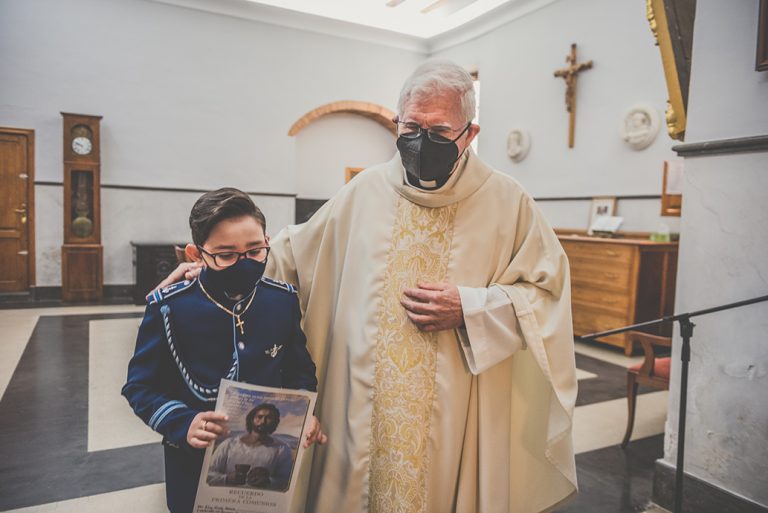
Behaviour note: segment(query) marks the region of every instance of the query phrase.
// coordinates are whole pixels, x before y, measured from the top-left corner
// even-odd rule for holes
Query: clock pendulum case
[[[103,249],[101,243],[100,210],[100,116],[62,113],[63,122],[64,212],[64,243],[62,247],[62,298],[66,301],[77,301],[100,300],[103,296]]]

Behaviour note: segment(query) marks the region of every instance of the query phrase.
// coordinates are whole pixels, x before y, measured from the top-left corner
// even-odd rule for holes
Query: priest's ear
[[[187,261],[198,263],[204,263],[201,252],[197,246],[193,244],[186,244],[184,251]]]
[[[466,146],[469,146],[470,144],[480,131],[480,126],[474,123],[472,123],[468,129],[467,132]]]

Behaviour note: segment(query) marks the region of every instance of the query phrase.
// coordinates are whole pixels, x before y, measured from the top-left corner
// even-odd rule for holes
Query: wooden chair
[[[627,385],[628,417],[625,435],[620,447],[625,448],[629,441],[633,430],[634,423],[637,392],[639,385],[649,386],[661,390],[669,390],[669,384],[671,357],[658,357],[658,347],[671,348],[671,338],[653,335],[637,331],[630,331],[628,335],[632,344],[639,342],[642,346],[645,358],[642,363],[627,368]]]

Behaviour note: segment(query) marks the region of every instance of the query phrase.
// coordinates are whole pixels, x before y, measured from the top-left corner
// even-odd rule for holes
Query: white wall
[[[295,194],[299,188],[295,171],[295,140],[286,134],[291,125],[308,111],[328,102],[348,99],[366,101],[394,107],[401,82],[425,56],[419,53],[140,0],[101,1],[97,0],[0,0],[0,125],[36,130],[36,181],[62,181],[62,125],[60,111],[102,115],[102,184],[203,189],[232,186],[255,192]],[[179,236],[195,194],[103,190],[102,236],[105,248],[105,284],[132,283],[130,239],[161,240]],[[37,286],[60,284],[61,189],[39,185],[36,189]],[[276,199],[266,211],[274,231],[293,219],[293,201]],[[315,134],[328,145],[337,144],[333,131]],[[353,150],[349,160],[362,160],[360,152]],[[140,204],[127,218],[125,207]],[[313,198],[318,194],[301,189]]]
[[[738,0],[724,4],[715,0],[698,0],[694,33],[692,81],[689,98],[687,141],[700,141],[768,134],[768,73],[754,71],[756,50],[758,10],[758,3],[747,0]]]
[[[134,282],[133,270],[131,262],[131,242],[145,243],[158,242],[183,243],[191,240],[188,223],[189,211],[201,193],[189,192],[172,192],[111,189],[101,190],[103,208],[102,217],[102,241],[104,248],[104,281],[108,284],[129,284]],[[62,188],[58,186],[41,185],[36,187],[37,239],[45,241],[61,241],[63,237],[63,226],[60,220],[63,207]],[[262,196],[253,195],[252,199],[263,211],[268,221],[267,230],[269,234],[274,234],[281,228],[294,222],[294,200],[290,197]],[[37,276],[60,278],[60,244],[51,244],[37,251]],[[160,215],[152,214],[160,211]]]
[[[367,167],[390,160],[396,151],[395,136],[381,125],[367,118],[355,115],[338,113],[323,117],[306,127],[295,136],[295,166],[297,181],[297,193],[299,197],[313,199],[329,199],[345,184],[345,167]],[[393,104],[384,106],[395,112],[397,106]]]
[[[558,1],[485,35],[436,54],[478,70],[481,82],[479,153],[491,165],[515,177],[535,196],[562,197],[612,195],[657,195],[661,193],[663,161],[678,158],[670,149],[674,143],[666,134],[663,118],[667,96],[660,56],[647,21],[644,2],[617,2],[613,0]],[[662,122],[660,133],[652,146],[642,151],[633,151],[621,140],[619,130],[626,110],[639,102],[656,108]],[[567,148],[568,115],[564,103],[565,85],[563,79],[555,78],[552,72],[566,66],[565,59],[573,42],[578,43],[578,61],[594,60],[594,68],[582,73],[578,77],[575,148]],[[654,231],[662,220],[677,232],[678,218],[660,218],[660,201],[626,200],[618,204],[618,215],[626,215],[624,230]],[[543,202],[539,205],[555,226],[586,229],[589,202]],[[506,139],[511,128],[527,129],[531,135],[531,150],[523,162],[515,163],[506,156]]]
[[[768,507],[768,430],[768,407],[768,304],[764,303],[693,319],[696,326],[692,339],[687,416],[685,470],[702,480]],[[759,153],[687,158],[676,301],[676,312],[696,310],[768,294],[768,250],[766,193],[768,189],[768,153]],[[744,0],[724,3],[717,0],[698,0],[696,10],[687,142],[768,134],[768,73],[754,72],[758,3]],[[674,337],[672,378],[665,455],[667,463],[675,465],[679,400],[679,337]]]
[[[286,135],[290,126],[305,113],[329,101],[362,100],[394,109],[403,79],[427,56],[422,53],[141,0],[100,1],[96,0],[0,0],[0,125],[36,130],[36,181],[58,182],[62,179],[61,111],[102,115],[102,184],[201,189],[230,185],[254,192],[295,194],[307,198],[328,198],[342,185],[344,166],[364,166],[389,159],[395,150],[391,135],[373,121],[341,114],[329,116],[309,126],[293,138]],[[557,2],[469,42],[437,53],[479,70],[482,81],[480,155],[493,166],[516,177],[535,196],[571,196],[660,194],[662,161],[673,157],[664,128],[651,147],[638,153],[625,147],[618,132],[624,110],[637,102],[651,103],[662,116],[666,95],[658,49],[654,47],[642,4],[599,0]],[[189,208],[196,194],[103,189],[102,231],[105,248],[105,284],[132,283],[129,240],[177,239],[186,233],[185,221],[175,219]],[[37,186],[37,285],[60,284],[61,188]],[[579,43],[580,60],[594,59],[595,68],[580,75],[575,149],[568,150],[563,81],[552,76],[554,69],[562,67],[571,42]],[[618,214],[626,216],[624,230],[654,231],[662,220],[677,232],[678,218],[660,218],[658,200],[625,200],[618,203]],[[586,228],[589,201],[541,202],[540,207],[556,227]],[[506,135],[511,127],[524,127],[532,133],[532,149],[526,161],[515,165],[505,154]],[[275,197],[265,208],[273,233],[293,219],[293,201]],[[143,206],[127,219],[124,208],[134,203]]]
[[[680,219],[676,217],[660,217],[660,199],[627,199],[617,201],[615,215],[625,218],[619,230],[633,232],[652,232],[661,229],[663,224],[672,232],[679,232]],[[579,230],[585,229],[589,223],[590,213],[590,200],[562,200],[550,201],[537,201],[538,206],[549,223],[555,227]]]

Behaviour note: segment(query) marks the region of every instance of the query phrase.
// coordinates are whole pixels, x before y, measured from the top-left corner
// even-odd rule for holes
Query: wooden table
[[[673,314],[678,246],[677,242],[660,243],[644,239],[628,238],[605,238],[562,234],[558,237],[569,259],[571,275],[574,334],[578,336],[617,328]],[[623,348],[626,355],[632,354],[633,348],[626,333],[607,336],[597,341]],[[671,336],[671,324],[649,329],[649,333],[666,336]]]

